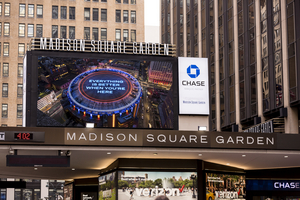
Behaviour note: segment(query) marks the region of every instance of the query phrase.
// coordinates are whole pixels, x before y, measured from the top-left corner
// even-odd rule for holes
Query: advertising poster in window
[[[196,173],[186,172],[161,172],[123,171],[118,172],[118,200],[130,200],[128,199],[141,200],[151,199],[158,200],[190,200],[194,199],[193,194],[196,199],[197,193],[197,177]],[[191,177],[192,173],[194,175]]]
[[[155,61],[115,59],[103,59],[54,57],[40,56],[38,59],[38,80],[37,119],[37,126],[85,127],[86,123],[94,123],[95,127],[126,128],[147,128],[174,129],[174,122],[173,73],[173,65],[171,61]]]
[[[99,200],[115,200],[116,198],[115,178],[115,172],[109,174],[101,176],[98,179],[98,184],[99,190],[98,188],[99,193],[98,198],[99,196]]]
[[[63,189],[64,200],[73,200],[73,184],[68,184],[70,185],[65,185]]]
[[[223,200],[236,199],[245,200],[246,198],[246,187],[245,176],[243,175],[235,175],[223,174],[207,173],[206,176],[206,200]]]

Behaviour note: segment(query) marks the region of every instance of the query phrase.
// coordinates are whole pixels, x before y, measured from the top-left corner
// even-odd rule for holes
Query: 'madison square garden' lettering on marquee
[[[84,141],[91,142],[95,142],[95,144],[109,145],[109,142],[116,142],[121,145],[123,141],[124,142],[134,144],[143,141],[143,146],[162,146],[164,145],[178,147],[183,147],[192,145],[194,147],[205,145],[206,146],[210,144],[212,146],[232,146],[239,145],[252,146],[250,145],[261,146],[265,145],[268,146],[275,146],[275,139],[273,136],[269,136],[231,135],[222,135],[218,134],[213,136],[205,134],[164,134],[162,133],[158,134],[146,133],[148,134],[126,133],[96,133],[92,132],[86,133],[67,132],[66,137],[67,143],[72,142],[76,142],[77,145]]]
[[[111,53],[133,54],[148,55],[156,55],[171,56],[177,52],[172,50],[173,45],[156,43],[129,42],[113,41],[92,40],[74,39],[52,38],[37,38],[32,40],[32,45],[31,50],[48,50],[69,51],[88,52]]]

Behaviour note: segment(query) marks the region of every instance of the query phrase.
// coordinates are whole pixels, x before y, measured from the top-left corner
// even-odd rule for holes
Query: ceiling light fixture
[[[154,156],[155,154],[155,156],[159,154],[157,153],[153,153]]]
[[[34,168],[34,170],[38,170],[38,168]]]
[[[246,155],[242,155],[242,157],[246,157]]]
[[[198,154],[198,156],[202,156],[202,154]]]
[[[110,153],[112,152],[107,152],[108,155],[112,154]]]
[[[284,156],[284,158],[288,158],[288,156]]]
[[[76,170],[74,169],[76,168],[72,168],[72,171]]]

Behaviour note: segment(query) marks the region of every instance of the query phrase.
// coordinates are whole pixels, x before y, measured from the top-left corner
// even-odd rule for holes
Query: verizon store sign
[[[179,114],[184,114],[205,115],[209,115],[209,92],[208,83],[209,85],[208,78],[208,58],[194,58],[178,57],[179,81]]]

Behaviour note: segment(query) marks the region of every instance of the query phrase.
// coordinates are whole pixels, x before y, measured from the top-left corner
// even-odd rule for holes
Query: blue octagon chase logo
[[[200,69],[195,65],[190,65],[187,69],[187,74],[188,74],[190,78],[197,78],[200,74]]]

